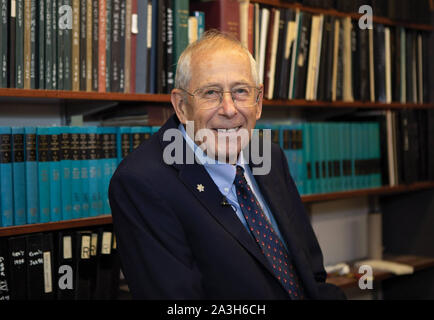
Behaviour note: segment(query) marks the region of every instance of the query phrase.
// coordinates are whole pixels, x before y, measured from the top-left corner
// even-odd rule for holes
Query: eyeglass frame
[[[231,97],[232,101],[237,108],[239,107],[236,104],[236,100],[234,99],[232,90],[230,91],[222,91],[224,90],[218,92],[221,93],[219,103],[214,107],[209,109],[217,108],[218,107],[222,104],[224,95],[224,93],[231,93]],[[245,85],[244,87],[253,88],[257,90],[258,90],[256,99],[255,104],[247,108],[251,108],[256,105],[259,101],[260,94],[262,93],[262,88],[260,87],[253,86],[249,85]],[[191,93],[185,89],[183,88],[179,88],[177,89],[181,90],[194,98],[197,94],[198,93],[194,93],[198,91],[198,90],[202,90],[208,87],[205,87],[207,86],[200,88],[198,88]]]

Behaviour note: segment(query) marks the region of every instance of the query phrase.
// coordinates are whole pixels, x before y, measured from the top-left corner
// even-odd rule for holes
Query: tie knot
[[[240,186],[246,183],[245,181],[244,170],[242,167],[237,165],[236,168],[236,174],[234,184]]]

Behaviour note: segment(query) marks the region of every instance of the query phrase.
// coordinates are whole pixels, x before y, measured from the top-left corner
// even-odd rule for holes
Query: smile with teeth
[[[216,130],[220,133],[233,133],[237,131],[242,127],[240,126],[232,128],[219,128],[214,130]]]

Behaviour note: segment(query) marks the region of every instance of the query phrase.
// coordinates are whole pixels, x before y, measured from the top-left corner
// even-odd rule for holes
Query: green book
[[[57,90],[64,90],[64,77],[65,55],[65,31],[67,27],[67,12],[64,10],[62,10],[62,7],[67,0],[57,0],[58,16],[54,22],[58,20],[57,31],[57,55],[54,56],[57,61]]]
[[[36,41],[37,31],[36,27],[37,11],[37,0],[30,0],[30,17],[31,21],[30,26],[30,89],[36,89],[36,73],[38,61],[37,60],[37,50],[39,51],[36,46]]]
[[[24,0],[17,0],[16,3],[16,62],[16,79],[15,88],[24,88]]]
[[[63,79],[64,83],[64,90],[72,90],[72,25],[66,28],[63,33],[64,35],[64,75]],[[72,5],[71,0],[64,0],[64,5],[66,5],[72,8]],[[72,23],[72,19],[70,22]]]
[[[44,43],[45,51],[45,55],[44,59],[45,63],[45,89],[49,90],[53,89],[52,76],[53,58],[52,60],[53,55],[52,36],[53,31],[52,28],[52,14],[53,10],[52,5],[52,0],[45,0],[45,45]]]
[[[8,35],[8,0],[0,0],[1,19],[0,24],[0,87],[5,88],[7,87],[8,75],[7,71],[8,67],[8,40],[9,42]]]
[[[51,79],[52,85],[52,89],[54,90],[58,89],[58,81],[57,77],[58,69],[58,49],[57,44],[58,40],[57,29],[58,16],[57,9],[57,1],[48,1],[52,3],[52,5],[51,26],[52,26],[51,32],[52,60],[52,81]]]
[[[39,7],[37,8],[38,12],[38,16],[37,32],[38,37],[37,38],[38,60],[37,73],[37,77],[38,81],[37,88],[41,89],[45,89],[45,70],[46,72],[45,63],[45,34],[46,30],[45,21],[46,18],[45,3],[46,0],[38,1]]]
[[[181,54],[188,44],[188,28],[189,6],[189,0],[176,0],[178,1],[173,1],[174,5],[174,11],[173,9],[174,17],[173,35],[174,43],[174,59],[173,63],[174,69],[174,74],[176,74],[176,69],[178,60]]]

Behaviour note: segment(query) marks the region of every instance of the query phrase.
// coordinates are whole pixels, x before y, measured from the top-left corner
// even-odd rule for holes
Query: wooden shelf
[[[384,195],[402,193],[409,192],[434,188],[434,182],[419,182],[409,185],[403,185],[391,187],[386,186],[377,188],[365,189],[361,189],[355,190],[321,194],[305,195],[301,196],[303,202],[307,203],[336,200],[343,199],[366,196],[375,195]]]
[[[394,256],[384,257],[384,260],[389,261],[405,264],[409,265],[413,267],[415,272],[423,270],[434,267],[434,258],[427,257],[423,257],[408,255],[403,256]],[[354,275],[358,275],[358,271],[355,267],[351,267],[350,274],[343,276],[337,276],[331,275],[327,277],[327,282],[338,286],[343,289],[356,288],[358,285],[358,278]],[[373,275],[374,281],[381,281],[395,277],[399,277],[393,273],[377,270],[376,272],[374,269]]]
[[[350,17],[353,19],[359,19],[362,15],[358,13],[341,12],[334,9],[327,9],[310,7],[304,6],[298,3],[289,3],[282,0],[252,0],[252,1],[260,4],[269,5],[277,7],[290,8],[297,8],[303,11],[312,13],[313,14],[320,14],[331,15],[341,17]],[[433,31],[434,29],[431,25],[427,24],[423,24],[411,23],[400,21],[396,21],[386,17],[374,16],[372,21],[375,23],[393,26],[397,26],[424,31]]]
[[[93,226],[111,224],[112,222],[112,215],[102,215],[96,217],[76,219],[56,222],[41,223],[35,224],[29,224],[20,226],[2,227],[0,229],[0,237],[18,235],[41,232],[54,231],[58,230],[67,229],[86,227]]]
[[[162,103],[171,104],[170,94],[147,94],[107,93],[94,92],[76,91],[52,90],[26,89],[4,88],[0,88],[0,97],[37,99],[75,100],[114,101],[132,101],[139,102]],[[267,107],[309,107],[332,108],[358,108],[381,109],[396,109],[413,108],[434,109],[434,103],[429,103],[419,104],[409,103],[403,104],[394,102],[390,104],[383,103],[361,102],[352,102],[338,101],[334,102],[322,101],[290,100],[270,100],[264,99],[263,105]]]

